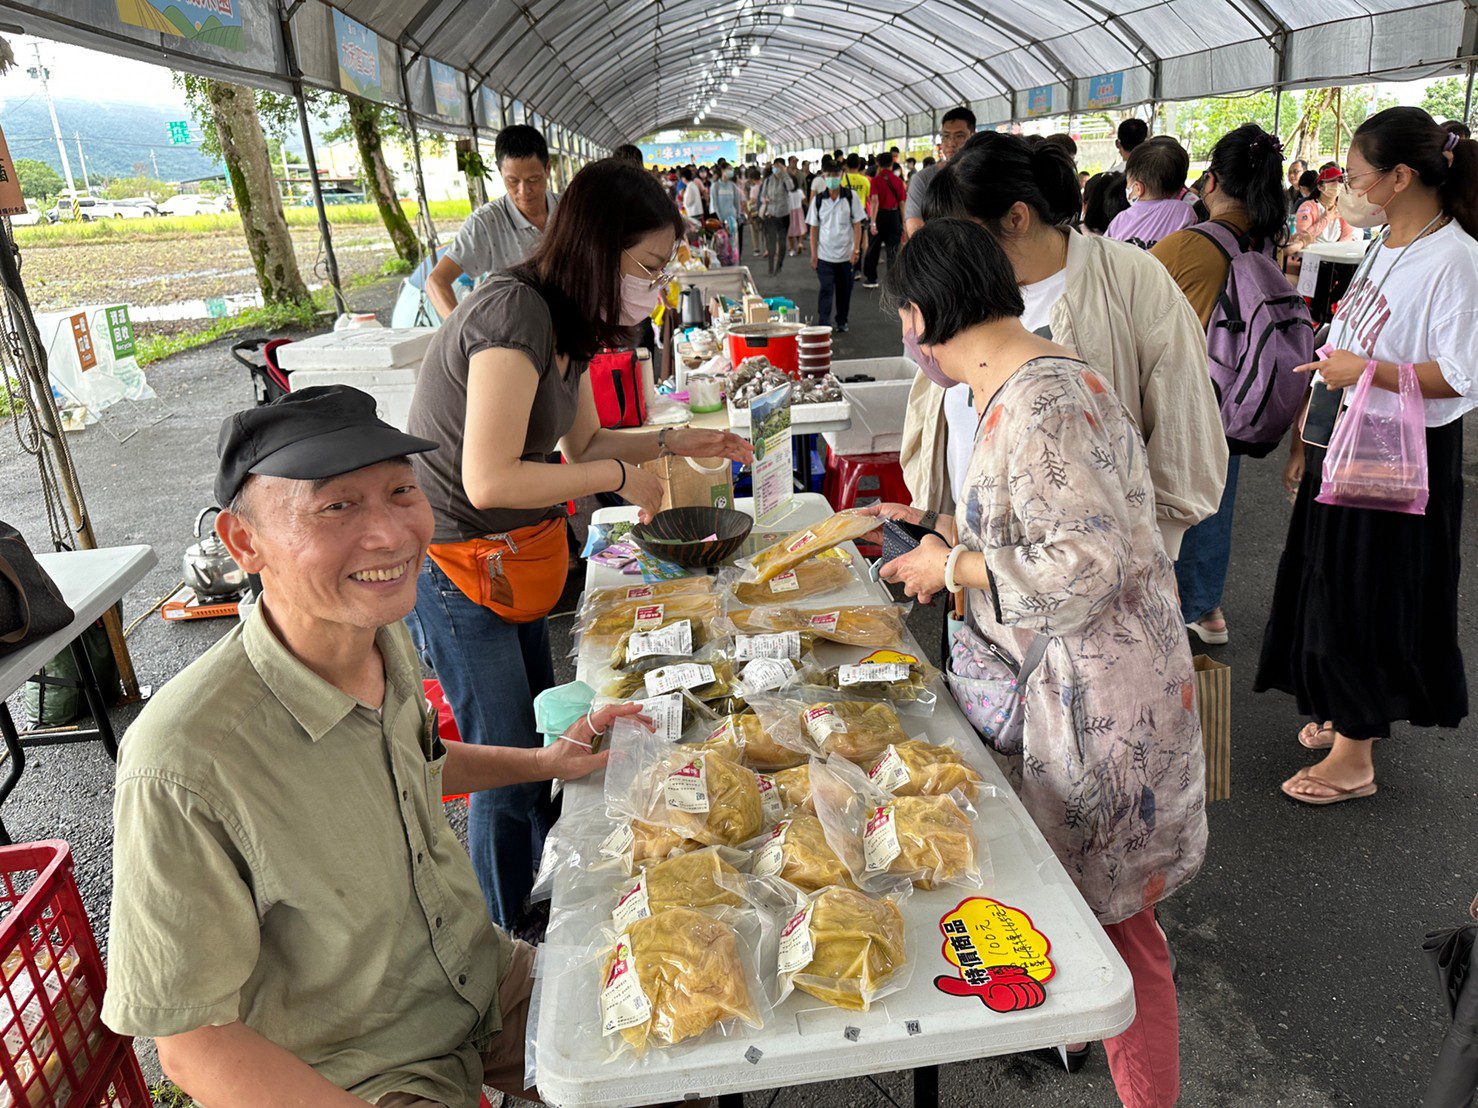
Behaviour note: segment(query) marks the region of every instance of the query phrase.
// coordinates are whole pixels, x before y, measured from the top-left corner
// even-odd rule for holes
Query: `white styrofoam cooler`
[[[379,417],[401,430],[405,430],[412,396],[417,367],[350,369],[297,369],[290,372],[290,385],[295,390],[317,385],[344,384],[360,389],[375,398]]]
[[[298,370],[369,369],[384,369],[419,366],[437,328],[432,327],[382,328],[353,328],[320,334],[279,347],[276,356],[281,367],[290,373]]]
[[[844,431],[823,433],[823,438],[832,452],[840,455],[896,452],[900,450],[908,396],[918,370],[917,364],[905,356],[833,361],[831,373],[842,382],[841,389],[851,407],[851,427]],[[859,372],[875,378],[870,382],[845,383],[845,378]]]

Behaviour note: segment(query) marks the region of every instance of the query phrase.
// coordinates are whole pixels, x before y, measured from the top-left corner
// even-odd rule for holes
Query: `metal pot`
[[[206,520],[222,510],[210,505],[197,516],[194,527],[195,536],[199,541],[187,548],[182,555],[182,575],[185,582],[201,600],[216,600],[238,597],[247,587],[247,575],[234,560],[217,534],[212,531],[206,534],[201,531]]]

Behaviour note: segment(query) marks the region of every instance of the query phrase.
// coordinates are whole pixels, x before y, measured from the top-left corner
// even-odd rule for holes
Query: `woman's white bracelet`
[[[955,579],[955,571],[959,558],[968,549],[962,544],[958,544],[951,549],[946,560],[944,579],[947,591],[954,595],[963,591],[963,586],[957,583]]]

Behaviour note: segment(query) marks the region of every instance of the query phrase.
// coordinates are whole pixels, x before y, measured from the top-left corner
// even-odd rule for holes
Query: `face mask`
[[[1142,189],[1139,193],[1126,193],[1128,203],[1132,206],[1136,205],[1142,202],[1144,198]]]
[[[1345,221],[1358,228],[1373,228],[1385,225],[1389,221],[1384,208],[1369,199],[1369,195],[1380,182],[1379,178],[1363,195],[1347,188],[1339,199],[1340,215]]]
[[[567,729],[586,715],[595,696],[595,689],[579,680],[545,689],[535,697],[533,703],[536,729],[545,735],[547,745],[563,735]]]
[[[833,190],[840,189],[841,185],[841,178],[836,176],[830,176],[825,178],[825,181],[827,188]]]
[[[957,382],[944,373],[937,359],[930,353],[924,351],[919,344],[916,336],[912,329],[905,329],[902,336],[905,352],[915,363],[929,380],[943,388],[953,387]]]
[[[652,287],[648,278],[623,273],[621,281],[620,325],[633,326],[638,324],[648,317],[659,301],[662,290]]]

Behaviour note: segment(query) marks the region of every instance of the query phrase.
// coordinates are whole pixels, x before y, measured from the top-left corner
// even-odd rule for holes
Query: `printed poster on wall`
[[[1122,102],[1124,74],[1122,70],[1089,78],[1087,106],[1091,108],[1105,108],[1118,105]]]
[[[334,9],[332,13],[338,70],[339,86],[344,92],[374,101],[384,101],[384,92],[380,74],[380,61],[378,37],[372,30]]]
[[[751,438],[755,453],[753,472],[754,511],[757,522],[770,521],[781,515],[794,497],[791,416],[792,383],[787,382],[750,400]]]
[[[452,121],[462,121],[465,114],[464,100],[457,77],[457,71],[445,63],[431,60],[429,64],[436,116]]]
[[[1035,117],[1050,114],[1052,108],[1053,90],[1052,86],[1038,86],[1027,91],[1027,117]]]
[[[158,33],[244,53],[248,45],[237,0],[117,0],[118,17],[123,23]]]
[[[0,132],[0,215],[12,216],[26,213],[26,205],[3,132]]]

